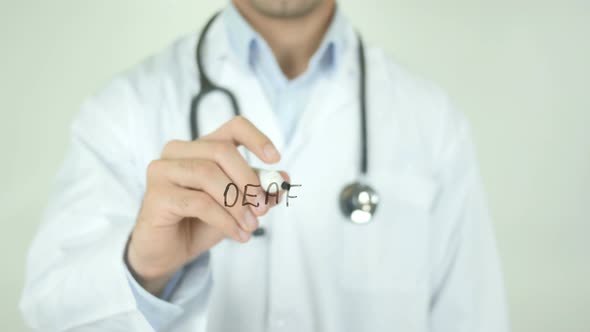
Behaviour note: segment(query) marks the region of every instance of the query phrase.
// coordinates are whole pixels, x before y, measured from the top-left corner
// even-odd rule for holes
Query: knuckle
[[[195,202],[196,204],[196,208],[200,210],[209,210],[213,208],[214,208],[214,202],[207,194],[201,193],[198,197]]]
[[[160,215],[162,212],[169,211],[169,207],[166,201],[162,196],[160,190],[149,189],[151,190],[146,190],[145,194],[144,194],[142,210],[148,211],[151,214]]]
[[[238,115],[233,118],[233,122],[238,123],[245,123],[247,121],[245,117],[242,115]]]
[[[264,135],[261,135],[259,140],[260,140],[258,144],[261,148],[263,148],[268,145],[275,147],[274,146],[274,145],[270,139]]]
[[[241,115],[236,115],[231,121],[231,125],[233,128],[234,129],[242,127],[248,125],[250,122],[245,117]]]
[[[189,209],[191,206],[191,199],[192,198],[187,195],[181,195],[174,199],[172,203],[175,209],[180,212],[184,215],[186,215],[186,213]]]
[[[185,170],[191,170],[193,169],[195,165],[195,161],[191,159],[180,159],[176,161],[177,166],[182,169]]]
[[[172,151],[176,150],[178,146],[182,143],[180,140],[174,139],[175,140],[171,140],[166,143],[163,149],[162,155],[163,157],[170,154]]]
[[[210,179],[215,177],[218,171],[218,169],[217,165],[213,162],[208,161],[204,161],[200,163],[198,167],[197,166],[198,171],[197,171],[200,176],[202,176],[207,179]]]
[[[152,178],[159,174],[160,170],[162,166],[162,161],[160,160],[153,160],[148,164],[146,172],[148,178]]]
[[[233,154],[235,150],[234,146],[228,142],[219,142],[215,144],[214,149],[214,153],[213,151],[216,160],[222,160],[226,159],[229,155]]]
[[[210,178],[215,176],[218,170],[218,168],[214,162],[206,160],[199,160],[186,159],[182,160],[178,160],[178,166],[192,176],[207,178]]]

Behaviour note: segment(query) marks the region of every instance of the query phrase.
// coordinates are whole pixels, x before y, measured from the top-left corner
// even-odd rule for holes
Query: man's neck
[[[247,1],[241,0],[234,0],[234,4],[241,14],[258,33],[263,37],[270,47],[283,72],[289,79],[293,79],[303,73],[307,68],[310,59],[319,47],[323,37],[328,28],[335,10],[335,3],[331,1],[326,1],[305,16],[290,18],[277,18],[267,16],[257,11]]]

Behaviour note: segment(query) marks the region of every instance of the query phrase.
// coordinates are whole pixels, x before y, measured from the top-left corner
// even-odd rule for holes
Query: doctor
[[[72,125],[72,142],[40,229],[32,245],[28,259],[27,279],[20,306],[27,324],[38,331],[383,331],[507,332],[505,300],[498,259],[467,123],[439,89],[407,72],[375,47],[358,48],[362,41],[332,0],[234,0],[208,27],[202,41],[200,67],[195,63],[198,33],[182,39],[134,69],[117,77],[101,92],[86,102]],[[225,207],[223,192],[230,181],[240,188],[260,181],[251,167],[280,169],[285,180],[300,184],[289,204]],[[358,225],[342,214],[338,201],[342,187],[360,178],[379,193],[379,206],[369,223]],[[204,78],[234,94],[240,117],[227,94],[216,90],[200,99],[192,117],[195,96],[211,87]],[[363,101],[363,82],[366,86],[366,142],[359,117]],[[358,169],[366,150],[366,172]],[[261,190],[251,201],[261,202]],[[199,135],[192,141],[191,126]]]

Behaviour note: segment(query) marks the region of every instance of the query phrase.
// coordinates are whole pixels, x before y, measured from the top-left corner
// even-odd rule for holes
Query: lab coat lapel
[[[285,142],[284,135],[281,129],[276,115],[257,78],[249,69],[247,75],[240,75],[241,79],[236,88],[242,101],[244,112],[244,116],[250,120],[253,124],[269,137],[281,154],[285,149]]]
[[[317,85],[310,94],[310,99],[299,120],[291,141],[287,146],[284,154],[285,162],[288,162],[297,155],[299,150],[305,146],[314,135],[328,134],[334,129],[330,127],[330,117],[336,115],[350,104],[355,102],[355,98],[358,99],[358,79],[356,79],[358,73],[351,62],[352,58],[350,52],[346,52],[342,59],[341,67],[336,72],[329,74],[320,76],[318,80]]]

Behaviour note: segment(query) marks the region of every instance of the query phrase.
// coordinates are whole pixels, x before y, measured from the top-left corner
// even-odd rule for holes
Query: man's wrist
[[[137,262],[137,259],[133,259],[134,251],[132,245],[132,236],[130,235],[127,241],[124,254],[124,261],[131,275],[137,282],[140,286],[153,295],[157,297],[160,297],[168,282],[174,274],[174,272],[161,274],[157,273],[139,273],[131,262]]]

